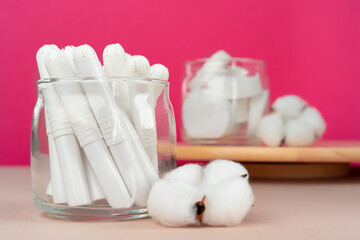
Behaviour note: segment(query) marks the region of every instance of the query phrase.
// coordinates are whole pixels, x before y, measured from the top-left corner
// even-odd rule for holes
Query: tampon
[[[136,206],[146,206],[147,198],[150,190],[150,186],[143,171],[137,156],[130,137],[130,133],[126,125],[123,121],[126,117],[124,113],[117,107],[115,100],[107,83],[101,80],[86,80],[81,83],[86,94],[95,117],[98,123],[106,143],[108,145],[117,166],[122,176],[129,191],[135,200]],[[80,75],[99,77],[104,77],[105,74],[98,59],[94,50],[89,45],[83,45],[75,49],[74,56],[74,63]],[[136,185],[134,186],[134,180]]]
[[[93,202],[98,201],[104,199],[105,199],[105,197],[99,185],[98,181],[95,176],[95,174],[90,164],[84,151],[82,149],[81,151],[82,157],[85,168],[87,178],[90,192],[91,197]]]
[[[47,119],[48,132],[50,128],[53,136],[47,138],[54,139],[56,151],[51,150],[50,159],[51,176],[55,176],[52,182],[54,192],[56,188],[60,195],[60,202],[64,203],[64,197],[66,197],[67,201],[70,206],[78,206],[90,204],[91,200],[86,178],[83,167],[80,152],[77,146],[77,142],[60,101],[52,85],[50,83],[41,85],[40,85],[46,106],[45,114]],[[40,76],[48,78],[50,77],[46,68],[44,67],[48,57],[48,53],[52,51],[61,51],[54,45],[45,45],[37,52],[37,59]],[[60,193],[64,190],[61,186],[60,177],[63,181],[66,192]],[[50,143],[49,147],[53,148]],[[61,176],[59,176],[59,172],[61,172]]]
[[[53,83],[56,90],[60,97],[69,118],[72,126],[80,144],[83,148],[97,179],[102,191],[111,207],[116,208],[125,208],[130,207],[133,203],[131,198],[116,166],[103,138],[88,102],[87,98],[79,82],[71,79]],[[49,55],[48,61],[46,67],[51,77],[55,76],[64,78],[73,77],[76,75],[67,59],[58,51],[52,51]]]
[[[257,134],[257,130],[259,127],[260,122],[264,114],[266,107],[268,103],[269,96],[269,92],[268,90],[264,90],[263,92],[258,95],[251,98],[250,97],[249,108],[249,119],[247,129],[247,135],[250,136],[256,136]]]
[[[82,161],[80,150],[78,143],[67,117],[60,100],[52,84],[50,83],[43,85],[42,91],[46,106],[46,110],[48,114],[49,120],[51,126],[59,160],[62,175],[65,185],[67,200],[69,206],[76,206],[87,205],[91,203],[91,199],[87,181],[84,167]]]
[[[51,129],[50,123],[49,123],[47,111],[44,111],[45,117],[46,129],[48,137],[49,154],[50,168],[50,176],[55,179],[50,182],[45,194],[52,195],[54,203],[66,203],[66,191],[64,187],[64,183],[62,178],[60,165],[53,136]],[[44,64],[44,60],[48,52],[52,49],[58,49],[57,45],[45,45],[40,48],[36,55],[38,66],[39,71],[40,79],[44,79],[49,78],[48,73]],[[54,187],[52,186],[54,183]]]
[[[143,146],[155,169],[158,169],[157,144],[157,132],[156,127],[154,95],[151,83],[136,81],[129,82],[130,98],[130,103],[132,111],[131,118],[137,133]],[[151,77],[150,69],[150,65],[148,61],[144,56],[137,55],[131,57],[127,62],[127,72],[128,76],[132,77],[147,78]]]
[[[120,114],[124,120],[120,120],[126,124],[128,129],[130,132],[130,136],[133,143],[134,148],[142,167],[146,177],[150,185],[158,180],[158,176],[157,171],[158,170],[157,161],[152,165],[151,161],[144,148],[135,129],[131,122],[129,118],[120,112]],[[115,77],[121,75],[123,71],[127,72],[126,71],[126,67],[125,65],[125,71],[121,65],[121,67],[117,67],[125,62],[122,60],[116,58],[111,56],[118,52],[122,52],[120,45],[116,44],[112,47],[107,47],[106,55],[104,49],[104,69],[108,77]],[[114,94],[117,102],[120,109],[126,112],[125,109],[130,107],[130,100],[129,89],[128,85],[129,81],[125,81],[117,80],[122,82],[115,84],[120,84],[121,89],[117,88],[119,92]],[[126,63],[132,56],[129,54],[125,53]],[[131,115],[130,109],[128,109],[128,116]],[[121,53],[118,57],[121,58]],[[116,69],[121,69],[120,72]],[[118,102],[121,98],[121,103]],[[114,63],[117,62],[117,65]],[[157,151],[156,156],[157,158]]]
[[[112,44],[105,47],[103,53],[104,71],[108,77],[113,78],[111,83],[114,97],[119,108],[129,116],[130,112],[129,97],[129,92],[127,80],[121,79],[122,78],[117,79],[117,77],[126,77],[126,55],[124,50],[120,44]]]
[[[97,201],[104,198],[103,194],[102,193],[95,177],[93,174],[92,169],[90,172],[88,165],[86,157],[86,156],[81,149],[81,151],[83,160],[83,165],[84,163],[87,178],[90,192],[92,200],[95,201]],[[64,54],[64,55],[69,61],[74,62],[72,61],[74,46],[67,46],[62,50]],[[73,70],[75,71],[74,65],[72,63]],[[58,50],[58,48],[55,48],[55,50]]]
[[[47,110],[45,107],[45,114],[46,130],[48,138],[49,157],[50,163],[50,170],[51,182],[52,188],[51,188],[53,200],[54,203],[65,203],[67,202],[65,185],[64,184],[63,177],[61,171],[60,163],[59,161],[56,147],[52,132],[50,123],[48,117]]]
[[[76,73],[76,69],[75,66],[73,62],[73,54],[75,47],[73,46],[67,46],[63,49],[62,50],[63,52],[65,57],[66,57],[68,61],[73,68],[73,69]]]
[[[150,67],[150,72],[151,78],[166,81],[170,80],[169,79],[169,73],[168,68],[161,64],[155,64]],[[164,85],[160,83],[154,83],[152,88],[153,92],[153,97],[154,107],[155,109],[156,105],[157,100],[162,93],[164,89]]]
[[[124,70],[123,64],[126,64],[127,59],[131,60],[130,59],[132,56],[124,52],[125,62],[122,55],[123,50],[120,44],[114,44],[106,47],[103,54],[104,68],[105,72],[108,77],[114,77],[121,76],[126,74],[126,65]],[[153,166],[151,166],[150,160],[140,140],[138,135],[128,117],[123,116],[123,122],[126,123],[133,143],[135,150],[147,179],[150,184],[158,180],[158,173],[157,175],[158,165],[154,159]],[[129,89],[128,85],[129,81],[124,81],[120,79],[115,78],[116,92],[114,95],[119,108],[129,116],[131,115],[130,106],[130,102]],[[157,152],[151,155],[155,155],[157,159]],[[155,98],[153,102],[156,102]],[[156,143],[156,137],[155,139],[155,145]]]

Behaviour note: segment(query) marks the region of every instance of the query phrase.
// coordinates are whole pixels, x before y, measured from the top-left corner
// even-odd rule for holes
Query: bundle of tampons
[[[146,206],[148,197],[152,184],[159,179],[158,174],[157,141],[155,111],[156,102],[163,90],[165,84],[150,84],[151,81],[131,81],[130,79],[155,79],[167,81],[169,76],[167,68],[160,64],[155,64],[150,67],[149,61],[143,56],[131,56],[118,44],[107,45],[103,53],[103,67],[94,51],[88,44],[77,47],[70,46],[60,49],[54,45],[46,45],[40,48],[36,56],[41,79],[48,79],[52,81],[43,81],[39,86],[45,105],[45,116],[48,139],[51,180],[46,191],[54,203],[72,206],[82,206],[107,202],[112,208],[126,208],[134,206]],[[143,117],[145,110],[147,118]]]

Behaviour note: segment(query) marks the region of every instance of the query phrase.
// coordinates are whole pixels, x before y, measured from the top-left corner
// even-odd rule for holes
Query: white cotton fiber
[[[188,164],[178,168],[165,175],[163,179],[155,183],[152,188],[149,197],[147,206],[150,216],[156,221],[165,226],[178,226],[197,225],[204,224],[212,226],[232,226],[240,223],[253,204],[254,198],[251,188],[248,181],[249,178],[247,170],[240,164],[229,160],[223,160],[219,159],[212,162],[204,168],[199,165],[193,164]],[[203,201],[205,209],[201,209],[198,202]]]
[[[202,181],[203,173],[203,167],[197,164],[187,164],[182,166],[181,166],[166,174],[163,179],[170,182],[181,182],[189,184],[196,186],[197,185]]]
[[[276,99],[272,106],[272,109],[281,114],[285,120],[298,117],[304,109],[305,108],[307,104],[304,100],[299,97],[295,95],[287,95]]]
[[[299,119],[291,119],[286,122],[285,131],[285,144],[288,146],[293,147],[308,146],[312,144],[315,140],[315,134],[314,129],[311,124],[308,123]]]
[[[312,107],[307,107],[301,114],[299,118],[299,119],[308,123],[312,125],[315,131],[315,133],[317,137],[321,137],[324,133],[326,129],[326,123],[321,114],[316,108]]]
[[[271,114],[264,116],[260,122],[258,131],[257,136],[261,139],[263,143],[269,146],[280,146],[284,138],[285,132],[284,124],[285,124],[281,114],[279,113],[271,113]]]
[[[147,206],[150,216],[156,221],[163,225],[168,226],[177,226],[198,225],[199,223],[196,218],[196,211],[194,204],[202,199],[203,193],[196,187],[192,185],[186,183],[178,182],[169,182],[164,180],[160,180],[154,184],[150,193]]]
[[[238,177],[244,176],[244,179],[248,180],[249,177],[248,172],[240,163],[236,163],[232,161],[219,159],[211,162],[204,169],[203,185],[214,184],[216,184],[233,178]]]
[[[203,214],[202,221],[205,225],[216,226],[232,226],[240,223],[250,209],[254,201],[254,196],[250,186],[247,180],[241,177],[236,177],[224,182],[221,182],[217,184],[209,185],[204,188],[204,192],[206,196],[205,200],[205,204],[206,208]]]

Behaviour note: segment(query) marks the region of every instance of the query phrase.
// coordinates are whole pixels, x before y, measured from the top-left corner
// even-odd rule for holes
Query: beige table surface
[[[276,239],[328,239],[360,239],[360,176],[359,171],[347,178],[316,181],[253,181],[252,184],[256,199],[255,205],[240,225],[233,227],[214,228],[210,227],[169,228],[158,225],[149,218],[145,219],[122,222],[75,222],[50,218],[34,206],[32,199],[29,168],[21,167],[7,168],[1,167],[0,172],[0,240],[21,239],[95,239],[99,240],[106,239],[168,239],[172,240],[181,239]]]

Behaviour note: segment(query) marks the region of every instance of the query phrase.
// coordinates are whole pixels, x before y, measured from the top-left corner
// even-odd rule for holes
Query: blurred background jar
[[[182,138],[190,144],[244,145],[260,145],[261,143],[257,136],[257,129],[262,116],[269,112],[269,82],[266,71],[266,64],[263,60],[246,58],[233,58],[224,51],[220,50],[214,54],[209,58],[190,60],[185,63],[185,75],[182,85],[182,119],[183,123]]]

